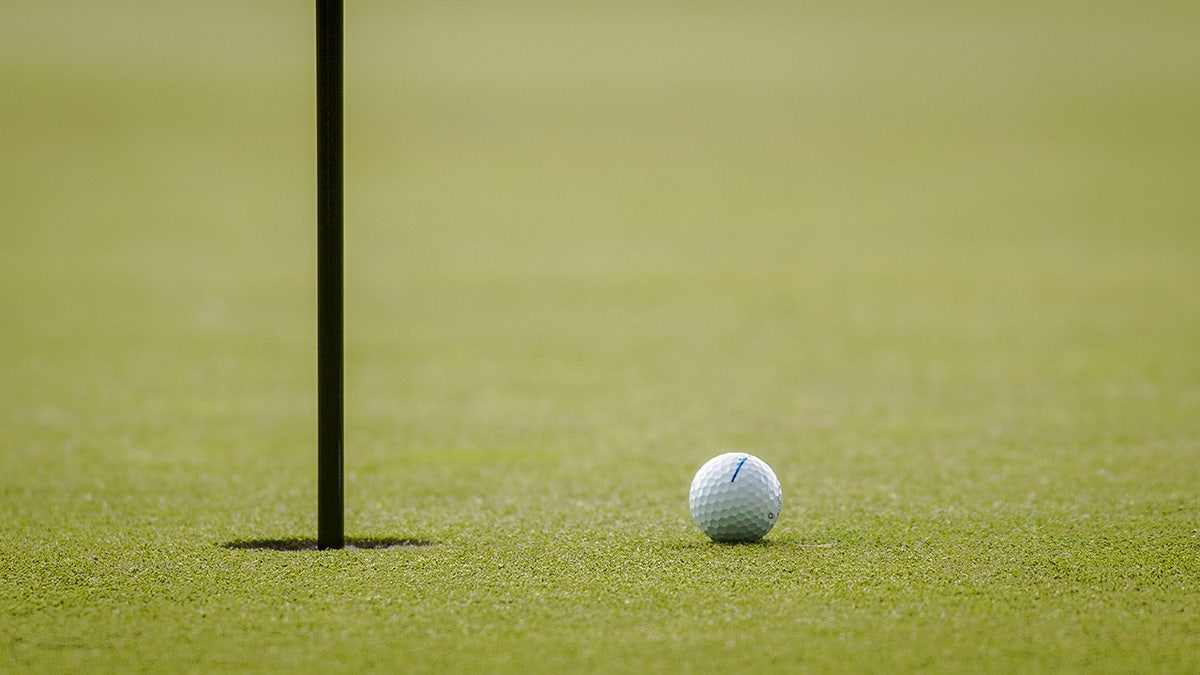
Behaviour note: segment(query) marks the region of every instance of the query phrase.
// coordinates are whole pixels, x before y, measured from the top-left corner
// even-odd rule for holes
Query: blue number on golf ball
[[[691,484],[689,502],[692,517],[701,531],[713,540],[719,542],[749,542],[759,540],[773,528],[779,515],[782,503],[781,485],[772,469],[760,459],[747,453],[726,453],[713,458],[703,465],[696,474]]]

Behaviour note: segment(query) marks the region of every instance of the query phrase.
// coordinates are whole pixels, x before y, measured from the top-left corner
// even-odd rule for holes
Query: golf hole
[[[295,537],[291,538],[237,540],[221,544],[222,547],[231,550],[307,551],[319,550],[316,538]],[[372,549],[391,550],[412,549],[434,546],[435,542],[424,540],[408,538],[376,537],[346,538],[343,550]]]

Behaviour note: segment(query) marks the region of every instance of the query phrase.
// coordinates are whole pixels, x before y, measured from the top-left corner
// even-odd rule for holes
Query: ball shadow
[[[776,548],[801,550],[830,549],[835,548],[836,544],[828,541],[820,542],[793,539],[789,537],[770,537],[748,542],[722,542],[699,538],[677,544],[673,548],[684,550],[759,549],[769,549]]]

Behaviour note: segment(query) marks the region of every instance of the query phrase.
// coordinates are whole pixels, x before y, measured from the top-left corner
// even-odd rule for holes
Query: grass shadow
[[[284,537],[286,538],[236,540],[220,544],[221,547],[232,550],[308,551],[318,550],[317,539],[306,537]],[[375,549],[393,550],[423,548],[437,545],[432,541],[408,538],[380,537],[346,537],[344,550]]]

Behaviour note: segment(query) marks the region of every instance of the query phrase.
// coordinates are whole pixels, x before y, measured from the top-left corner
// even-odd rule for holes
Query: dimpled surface
[[[723,542],[757,541],[772,529],[780,512],[782,501],[781,486],[773,470],[762,460],[746,453],[726,453],[713,458],[703,465],[696,474],[690,487],[689,504],[693,518],[699,528],[714,541]]]

